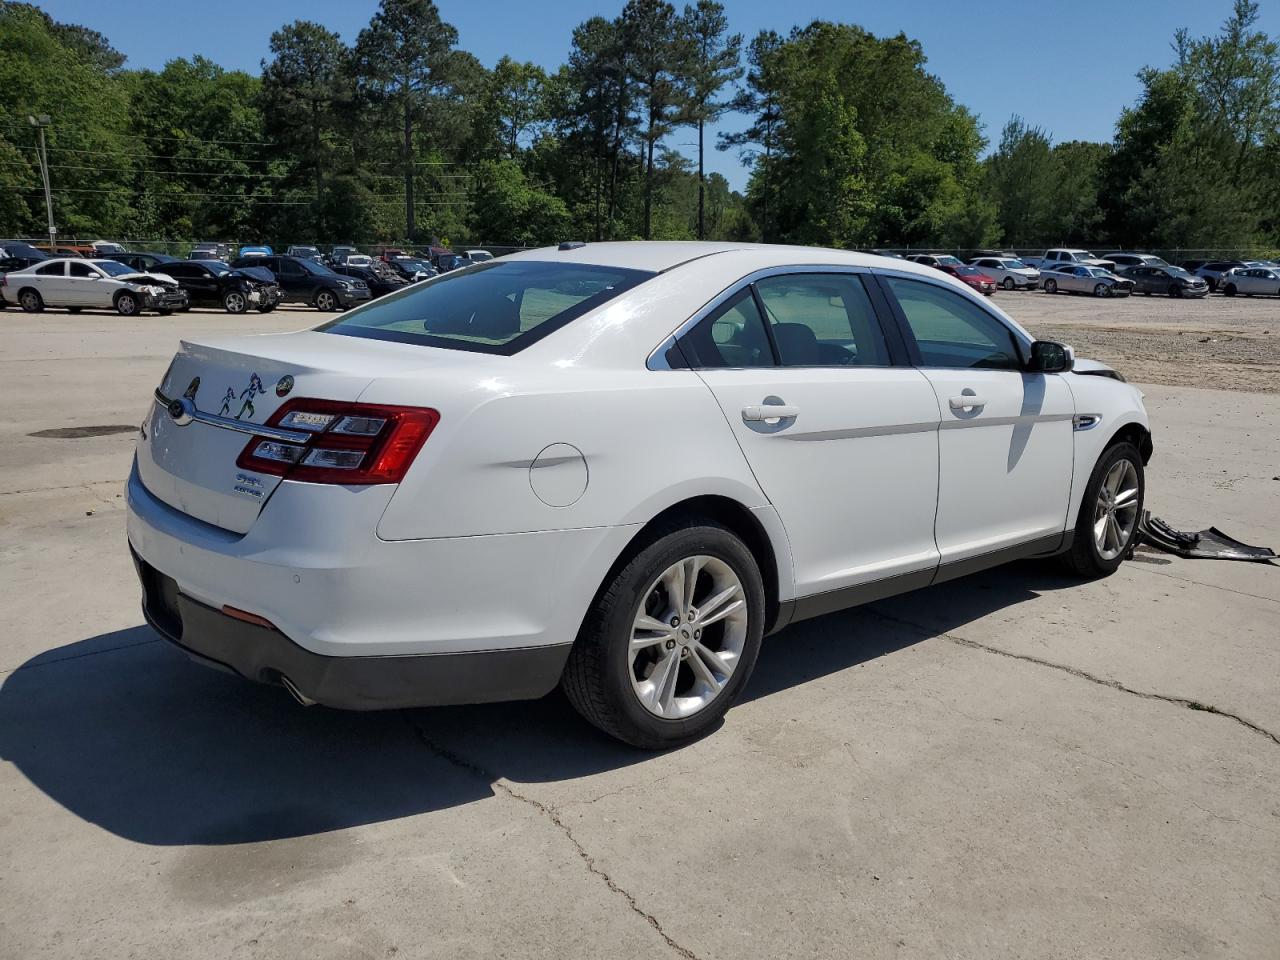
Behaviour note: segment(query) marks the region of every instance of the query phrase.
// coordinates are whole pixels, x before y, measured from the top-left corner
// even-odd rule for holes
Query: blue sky
[[[1109,140],[1121,109],[1135,100],[1140,88],[1134,74],[1144,65],[1168,65],[1175,28],[1185,25],[1196,35],[1213,33],[1230,11],[1230,0],[1074,0],[1064,3],[910,0],[863,2],[824,0],[724,0],[733,30],[749,38],[765,27],[783,32],[816,19],[854,22],[880,35],[902,32],[921,41],[932,72],[941,77],[951,95],[979,115],[991,140],[998,139],[1000,128],[1015,113],[1050,132],[1056,140]],[[298,18],[319,21],[351,43],[377,7],[376,0],[215,0],[211,3],[128,0],[36,0],[56,20],[83,24],[103,32],[134,68],[160,68],[169,59],[202,54],[227,67],[257,72],[274,28]],[[437,0],[442,16],[459,30],[461,45],[490,67],[504,54],[553,69],[566,59],[572,28],[595,13],[617,14],[624,0],[604,4],[575,0]],[[733,154],[708,150],[708,169],[723,173],[736,189],[745,186],[746,173]],[[1263,0],[1261,26],[1271,34],[1280,34],[1280,0]],[[690,130],[674,136],[672,145],[694,157]],[[744,119],[729,117],[720,129],[740,128]]]

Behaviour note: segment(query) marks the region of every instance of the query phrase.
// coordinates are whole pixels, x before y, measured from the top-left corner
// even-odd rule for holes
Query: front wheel
[[[1045,292],[1051,294],[1056,294],[1058,289],[1056,281],[1052,279],[1045,280],[1044,288]]]
[[[316,295],[314,301],[314,306],[319,310],[323,312],[332,312],[336,310],[338,306],[338,302],[336,296],[331,292],[327,290],[321,290]]]
[[[761,575],[752,553],[732,531],[712,522],[684,522],[659,532],[603,585],[583,623],[560,682],[569,700],[588,721],[619,740],[644,749],[663,749],[687,743],[711,731],[740,694],[753,669],[763,635],[764,595]]]
[[[244,313],[248,308],[249,303],[247,298],[242,292],[236,291],[230,291],[223,297],[223,304],[226,311],[233,314],[237,314]]]
[[[131,316],[136,315],[139,311],[139,302],[134,294],[126,292],[120,294],[116,299],[115,306],[118,313],[123,316]]]
[[[1013,279],[1006,277],[1002,283],[1003,289],[1007,291],[1013,291],[1015,288],[1015,283]]]
[[[1105,283],[1101,283],[1096,284],[1094,290],[1094,295],[1098,297],[1109,297],[1111,294],[1111,288]]]
[[[1140,453],[1132,443],[1120,442],[1108,448],[1097,463],[1085,491],[1078,517],[1071,549],[1064,557],[1069,568],[1081,577],[1094,578],[1108,576],[1118,568],[1134,545],[1145,496],[1145,473]]]
[[[1171,298],[1181,298],[1183,294],[1182,287],[1175,283],[1170,285],[1168,293]]]
[[[1223,289],[1224,296],[1233,297],[1237,295],[1238,289],[1236,285],[1228,283]]]

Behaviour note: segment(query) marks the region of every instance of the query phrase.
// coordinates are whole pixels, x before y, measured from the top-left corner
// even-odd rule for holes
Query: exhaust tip
[[[318,702],[303,694],[293,682],[286,675],[280,674],[279,681],[296,702],[305,707],[313,706]]]

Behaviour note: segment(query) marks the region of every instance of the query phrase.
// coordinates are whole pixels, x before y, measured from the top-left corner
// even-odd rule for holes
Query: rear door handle
[[[981,408],[985,406],[985,399],[977,394],[971,393],[966,393],[959,396],[954,396],[950,398],[949,403],[951,410],[958,411],[973,408]]]
[[[799,410],[796,406],[781,404],[765,404],[761,405],[750,405],[743,408],[742,413],[744,421],[759,422],[774,419],[794,419],[798,417]]]

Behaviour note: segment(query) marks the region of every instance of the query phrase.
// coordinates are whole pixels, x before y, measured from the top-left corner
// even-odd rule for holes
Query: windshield
[[[979,268],[972,266],[962,266],[956,268],[955,271],[956,275],[961,276],[976,276],[981,274],[982,272]]]
[[[1194,279],[1190,273],[1181,267],[1171,266],[1165,266],[1165,272],[1174,277],[1189,279]]]
[[[314,260],[301,258],[296,261],[301,265],[303,269],[314,275],[338,276],[335,272],[326,265]]]
[[[390,295],[316,329],[336,334],[506,355],[514,353],[652,276],[651,272],[571,263],[494,260],[465,271],[448,274]]]
[[[204,261],[203,265],[208,269],[216,276],[220,276],[232,272],[230,267],[225,263],[221,261]]]
[[[963,264],[961,260],[953,256],[947,255],[940,255],[936,257],[938,265],[957,266],[962,266]]]
[[[1102,268],[1092,267],[1084,267],[1088,275],[1095,277],[1104,277],[1108,276],[1108,272]]]
[[[95,265],[105,273],[111,276],[120,276],[138,272],[133,268],[116,261],[95,261]]]
[[[1027,269],[1027,265],[1020,259],[1007,259],[999,261],[999,262],[1002,267],[1006,269]]]
[[[412,258],[396,258],[395,263],[405,268],[416,271],[429,271],[428,267],[423,261]]]

